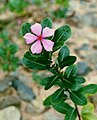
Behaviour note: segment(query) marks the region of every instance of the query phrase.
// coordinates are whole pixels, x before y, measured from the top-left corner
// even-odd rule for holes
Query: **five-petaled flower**
[[[24,38],[27,44],[32,44],[31,47],[31,51],[34,55],[35,53],[38,54],[42,52],[42,45],[46,51],[52,51],[53,50],[54,42],[51,42],[53,41],[46,39],[49,37],[54,35],[54,30],[49,28],[50,27],[46,27],[42,29],[42,28],[41,24],[37,23],[35,23],[35,24],[31,26],[31,32],[33,33],[26,33],[23,38]]]

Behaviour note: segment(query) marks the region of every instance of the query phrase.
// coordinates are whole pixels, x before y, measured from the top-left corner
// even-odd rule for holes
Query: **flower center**
[[[41,36],[42,35],[38,36],[38,40],[40,40],[40,41],[44,38]]]

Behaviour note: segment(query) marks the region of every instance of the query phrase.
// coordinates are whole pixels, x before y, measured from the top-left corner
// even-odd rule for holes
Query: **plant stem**
[[[75,103],[75,107],[77,111],[78,117],[79,120],[81,120],[81,118],[77,105]],[[57,68],[56,71],[60,74],[61,74],[59,70]],[[61,81],[63,84],[63,79],[61,75]],[[69,92],[69,90],[67,88],[66,90]]]
[[[81,120],[81,118],[77,105],[75,103],[75,107],[77,111],[79,120]]]

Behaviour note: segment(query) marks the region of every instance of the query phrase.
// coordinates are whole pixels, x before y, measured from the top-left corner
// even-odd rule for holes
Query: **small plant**
[[[25,0],[9,0],[9,3],[8,4],[11,11],[14,11],[19,13],[23,11],[25,7],[29,6],[28,5],[28,1],[27,3]]]
[[[78,115],[79,120],[83,119],[84,120],[91,120],[86,118],[87,116],[88,118],[90,114],[85,114],[84,109],[86,108],[84,107],[81,115],[78,110],[78,106],[84,106],[88,103],[87,98],[88,94],[93,94],[97,92],[97,86],[96,84],[82,85],[87,81],[81,76],[79,76],[75,73],[77,73],[77,65],[75,64],[77,57],[72,55],[71,56],[69,48],[65,45],[64,46],[64,42],[70,38],[71,34],[71,29],[69,25],[65,25],[61,27],[54,31],[52,28],[52,22],[50,18],[46,18],[42,20],[41,24],[37,23],[33,25],[32,25],[28,23],[24,23],[22,26],[22,30],[25,41],[28,44],[30,44],[30,49],[25,53],[23,58],[22,61],[25,66],[33,70],[47,70],[52,73],[52,75],[41,80],[41,85],[44,86],[44,89],[47,90],[54,86],[58,86],[58,89],[44,100],[43,104],[46,106],[51,106],[57,111],[65,115],[65,119],[63,120],[76,120]],[[59,51],[58,55],[56,59],[57,60],[52,60],[53,53],[57,51],[58,49]],[[71,106],[67,101],[68,99],[72,101],[73,105]],[[91,119],[92,120],[97,120],[95,116],[96,119]],[[62,69],[65,68],[65,70]],[[81,117],[82,114],[82,118]]]
[[[16,51],[17,53],[18,47],[18,46],[10,41],[9,42],[8,32],[1,32],[0,35],[1,40],[0,47],[0,68],[3,69],[3,70],[8,72],[8,73],[14,70],[18,67],[18,63],[19,59],[15,56]]]
[[[68,8],[69,6],[69,0],[56,0],[56,3],[59,4],[59,5],[65,7],[63,8]]]
[[[33,4],[37,5],[41,5],[43,1],[44,0],[31,0]]]
[[[54,11],[51,13],[57,18],[66,18],[67,16],[67,14],[69,6],[69,0],[56,0],[56,2],[55,2],[58,6],[58,8]]]

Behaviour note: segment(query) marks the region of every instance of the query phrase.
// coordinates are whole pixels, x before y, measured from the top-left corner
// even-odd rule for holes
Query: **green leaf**
[[[53,95],[48,96],[45,100],[44,99],[43,105],[48,106],[52,105],[51,104],[51,96]]]
[[[59,73],[56,71],[56,67],[55,66],[49,69],[48,70],[52,73],[56,75]]]
[[[64,42],[63,41],[59,41],[61,42],[54,43],[54,47],[53,50],[54,52],[59,49],[64,45]]]
[[[70,97],[73,102],[78,105],[86,105],[87,104],[87,100],[85,96],[78,91],[70,91]]]
[[[42,86],[46,86],[50,78],[51,77],[45,77],[47,78],[43,78],[40,83]]]
[[[77,66],[76,65],[72,65],[66,68],[66,72],[65,73],[67,78],[74,76],[77,72]]]
[[[53,86],[56,82],[57,81],[59,80],[59,76],[55,76],[55,75],[51,77],[50,77],[46,86],[45,85],[45,90],[47,90]]]
[[[97,118],[94,114],[93,116],[94,109],[94,105],[92,103],[88,103],[88,104],[84,106],[81,113],[82,117],[83,120],[97,120]]]
[[[73,91],[76,86],[74,85],[76,85],[75,82],[76,81],[72,81],[70,80],[64,79],[63,82],[63,86],[66,88],[73,89]]]
[[[82,119],[85,120],[97,120],[97,118],[94,114],[90,113],[86,113],[82,115]]]
[[[61,88],[64,87],[63,84],[59,78],[58,82],[57,80],[55,84],[56,86],[60,86]]]
[[[56,104],[60,102],[61,101],[64,94],[64,93],[63,89],[59,89],[57,90],[52,94],[51,101],[53,104]]]
[[[22,31],[23,37],[26,33],[30,33],[30,29],[31,25],[30,23],[24,22],[22,25]]]
[[[59,65],[61,69],[62,69],[67,66],[69,66],[75,63],[76,59],[76,57],[74,56],[67,56]]]
[[[35,55],[28,51],[24,54],[24,57],[33,61],[46,65],[50,64],[50,61],[47,54],[45,55],[44,53],[37,55],[35,53]]]
[[[70,39],[71,33],[71,29],[69,25],[65,25],[61,27],[56,30],[55,33],[53,40],[55,43],[61,41],[65,42],[69,37]]]
[[[58,50],[64,43],[66,40],[70,38],[71,34],[71,27],[70,29],[69,25],[65,25],[61,27],[56,30],[53,38],[52,41],[54,41],[54,51]]]
[[[41,24],[43,28],[47,27],[52,28],[52,20],[50,18],[46,18],[42,20]]]
[[[67,88],[73,91],[76,91],[81,88],[81,84],[77,82],[71,78],[72,79],[64,79],[63,82],[63,87]]]
[[[57,111],[63,114],[66,114],[67,111],[68,113],[69,109],[73,108],[71,106],[63,101],[62,101],[57,104],[52,104],[52,107]]]
[[[81,84],[79,83],[84,83],[86,81],[84,77],[80,76],[75,76],[71,78],[73,79],[71,80],[75,80],[77,83]]]
[[[24,57],[31,60],[34,60],[38,57],[32,54],[30,53],[32,52],[27,51],[24,55]]]
[[[81,92],[85,94],[95,94],[97,91],[97,85],[95,84],[89,84],[91,85],[84,86],[80,89],[80,93]]]
[[[71,109],[70,108],[66,114],[65,119],[66,120],[76,120],[77,116],[77,112],[76,109],[72,108]]]
[[[69,56],[70,52],[67,46],[63,46],[60,50],[58,56],[58,61],[59,63],[63,62],[64,59],[68,56]]]
[[[61,85],[61,87],[64,87],[70,89],[71,91],[76,91],[79,90],[82,86],[81,84],[85,82],[85,79],[82,77],[81,76],[73,76],[73,77],[69,77],[68,79],[66,75],[63,75],[63,84]],[[60,78],[61,79],[61,78]],[[61,80],[60,81],[61,81]]]
[[[24,57],[22,60],[22,63],[29,68],[35,70],[45,70],[46,69],[46,65],[33,61]]]
[[[94,110],[94,105],[91,103],[89,103],[83,107],[81,114],[90,113],[92,113]]]

